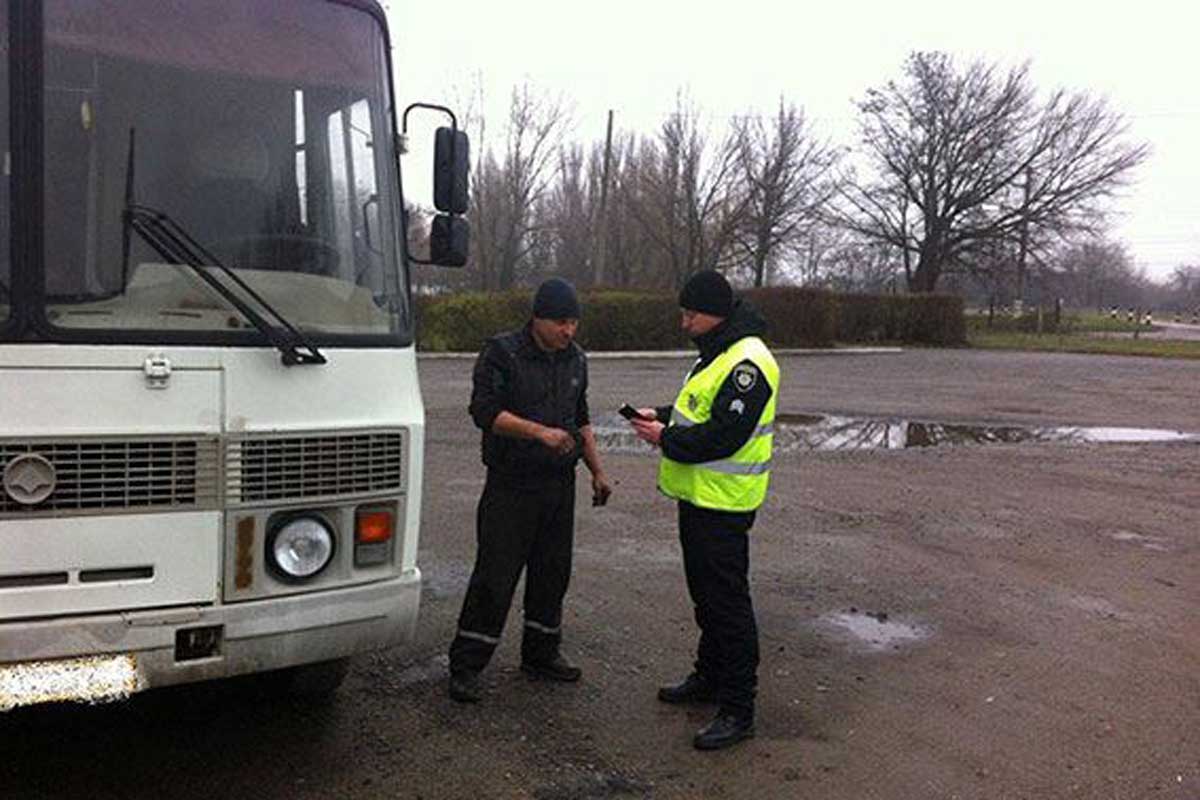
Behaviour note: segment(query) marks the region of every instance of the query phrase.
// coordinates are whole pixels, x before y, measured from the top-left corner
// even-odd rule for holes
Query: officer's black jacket
[[[772,391],[761,371],[749,359],[739,363],[722,384],[712,405],[710,419],[704,423],[688,427],[674,426],[664,429],[661,441],[662,455],[681,463],[698,463],[727,458],[743,446],[753,434]],[[688,378],[707,367],[713,360],[737,341],[748,336],[760,336],[766,331],[766,321],[749,305],[738,298],[730,316],[717,327],[693,340],[700,352],[699,359],[688,374]],[[749,369],[755,377],[750,385],[739,384],[734,378],[740,369],[743,373]],[[658,420],[665,423],[671,418],[671,405],[656,408]]]
[[[523,485],[570,475],[583,452],[580,429],[590,423],[586,394],[588,378],[586,354],[574,341],[563,351],[546,352],[536,344],[529,323],[523,329],[494,336],[486,342],[475,363],[469,413],[482,432],[482,459],[492,477]],[[568,431],[575,438],[575,448],[569,455],[559,456],[538,441],[497,435],[492,432],[494,420],[502,410],[535,422]]]

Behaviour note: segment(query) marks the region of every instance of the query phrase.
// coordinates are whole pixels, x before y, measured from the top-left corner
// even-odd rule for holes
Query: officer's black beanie
[[[549,278],[538,287],[533,301],[532,316],[536,318],[556,320],[563,319],[578,319],[580,315],[580,305],[573,286],[568,282],[560,278]]]
[[[703,270],[692,275],[683,286],[679,296],[680,307],[688,310],[702,312],[719,317],[728,317],[732,312],[733,294],[730,284],[720,273],[713,270]]]

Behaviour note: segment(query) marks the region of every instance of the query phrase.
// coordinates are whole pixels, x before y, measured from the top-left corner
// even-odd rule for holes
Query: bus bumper
[[[110,700],[143,689],[228,677],[335,659],[409,642],[415,634],[421,587],[420,570],[414,568],[392,579],[363,585],[265,600],[215,606],[192,606],[47,620],[18,621],[0,624],[0,710],[50,700]],[[71,696],[69,687],[58,695],[23,702],[18,695],[23,684],[46,686],[45,675],[59,675],[66,664],[85,673],[74,680],[80,685],[80,696]],[[101,689],[99,696],[86,696],[88,663],[120,664],[130,669],[131,676],[122,690]]]

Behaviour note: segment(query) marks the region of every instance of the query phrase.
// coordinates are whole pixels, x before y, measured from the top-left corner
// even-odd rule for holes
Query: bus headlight
[[[334,548],[334,535],[328,524],[319,518],[312,516],[299,516],[290,519],[282,524],[272,533],[267,543],[267,561],[279,576],[287,580],[299,581],[313,577],[326,567],[332,559]]]

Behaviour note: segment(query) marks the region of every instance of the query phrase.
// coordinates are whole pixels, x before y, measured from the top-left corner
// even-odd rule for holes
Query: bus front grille
[[[4,474],[4,484],[0,491],[0,517],[27,517],[99,513],[127,510],[213,509],[219,505],[219,442],[216,437],[194,438],[159,437],[99,438],[78,439],[0,440],[0,469]],[[36,479],[22,480],[23,472],[37,474]]]
[[[232,439],[227,442],[226,463],[226,496],[229,504],[308,499],[402,491],[404,443],[402,431],[356,431],[318,434],[300,434]]]

